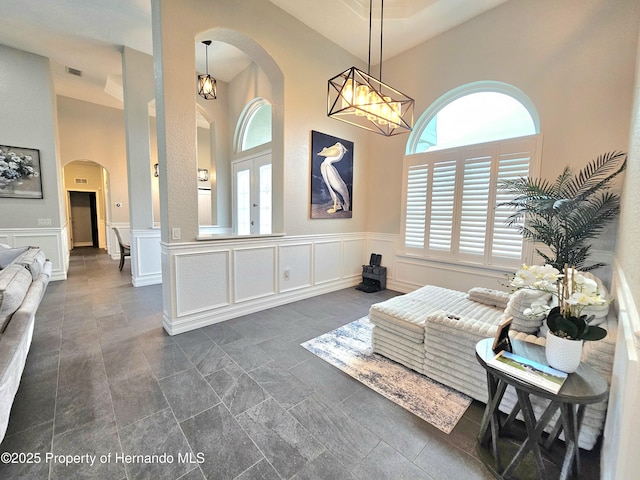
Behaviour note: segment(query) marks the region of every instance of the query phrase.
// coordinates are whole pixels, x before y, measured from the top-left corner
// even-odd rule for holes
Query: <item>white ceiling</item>
[[[122,72],[120,51],[122,44],[152,55],[151,12],[150,0],[0,0],[0,43],[51,58],[56,94],[122,109],[122,102],[104,91],[108,76],[117,81]],[[503,3],[508,0],[386,0],[384,8],[384,58],[389,58]],[[366,62],[368,50],[369,0],[269,0],[310,27]],[[209,72],[221,80],[228,82],[251,62],[243,53],[231,46],[215,42],[209,49]],[[379,38],[379,0],[374,0],[373,42]],[[196,66],[199,71],[204,71],[204,46],[198,45],[196,49]],[[82,77],[68,75],[66,66],[82,71]],[[376,57],[380,49],[374,42],[373,51]],[[372,57],[372,64],[376,64],[378,59]]]

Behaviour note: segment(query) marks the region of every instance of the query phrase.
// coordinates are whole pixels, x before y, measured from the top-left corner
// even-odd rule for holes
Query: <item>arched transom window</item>
[[[238,123],[238,127],[236,133],[236,152],[242,152],[269,143],[272,138],[272,108],[270,103],[266,100],[262,98],[256,98],[246,106]]]

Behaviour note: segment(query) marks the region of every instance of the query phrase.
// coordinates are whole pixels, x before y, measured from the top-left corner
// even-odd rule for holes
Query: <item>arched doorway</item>
[[[70,250],[76,247],[91,246],[97,248],[107,249],[107,233],[106,229],[108,218],[106,197],[108,193],[108,172],[98,163],[88,160],[76,160],[66,164],[63,171],[66,196],[67,219],[69,230],[68,246]]]

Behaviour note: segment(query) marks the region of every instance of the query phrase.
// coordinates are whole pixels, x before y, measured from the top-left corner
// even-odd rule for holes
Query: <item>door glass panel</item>
[[[261,165],[259,169],[259,202],[260,234],[268,234],[272,233],[271,227],[272,209],[272,183],[271,164]]]
[[[241,170],[236,173],[236,184],[237,188],[236,193],[237,211],[237,233],[240,235],[249,235],[251,232],[251,193],[250,170]]]

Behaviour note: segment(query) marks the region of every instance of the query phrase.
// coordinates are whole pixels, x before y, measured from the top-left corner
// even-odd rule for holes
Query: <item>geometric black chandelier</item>
[[[379,78],[370,75],[371,57],[372,11],[372,0],[370,0],[369,43],[368,69],[366,73],[354,66],[328,80],[327,109],[328,116],[382,135],[389,136],[410,132],[413,127],[414,100],[392,87],[382,82],[382,39],[384,0],[381,1]]]
[[[217,84],[216,79],[209,75],[208,64],[208,46],[212,43],[211,40],[206,40],[201,42],[205,45],[206,74],[197,76],[197,93],[205,99],[216,99],[217,88]]]

